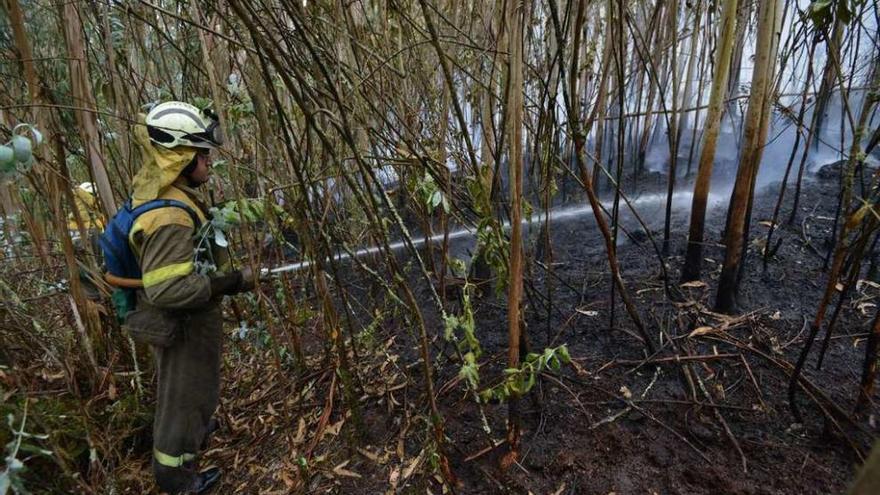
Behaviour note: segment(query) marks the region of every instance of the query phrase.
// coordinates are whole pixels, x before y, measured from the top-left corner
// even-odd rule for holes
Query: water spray
[[[581,205],[549,210],[549,221],[567,221],[591,213],[593,209],[588,205]],[[261,276],[265,277],[308,269],[314,261],[305,260],[270,268],[261,269]],[[358,258],[378,253],[382,248],[378,246],[362,248],[352,253],[345,252],[334,255],[332,259],[336,261],[344,261],[354,257]],[[447,240],[475,237],[478,231],[475,227],[466,226],[447,233]],[[642,205],[663,202],[666,198],[666,193],[654,193],[629,201],[634,205]],[[544,212],[537,212],[522,220],[522,224],[526,226],[544,221],[548,215]],[[438,234],[427,238],[413,239],[412,243],[414,247],[420,247],[429,242],[436,242],[444,240],[444,234]],[[676,201],[683,201],[689,205],[693,194],[690,190],[676,195]],[[402,249],[408,244],[404,241],[397,241],[388,246],[389,250],[397,251]],[[710,203],[716,203],[721,200],[721,194],[711,193],[709,199]],[[501,227],[505,230],[510,229],[510,222],[506,221]]]

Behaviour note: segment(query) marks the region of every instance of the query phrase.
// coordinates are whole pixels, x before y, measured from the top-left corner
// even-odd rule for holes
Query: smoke
[[[757,190],[782,181],[791,160],[788,182],[795,182],[807,143],[807,135],[814,115],[815,97],[810,97],[807,101],[801,125],[796,122],[800,111],[801,95],[782,97],[773,109],[756,185]],[[815,174],[822,167],[848,158],[848,153],[854,135],[849,116],[856,122],[863,101],[867,93],[864,89],[856,89],[848,93],[848,112],[839,91],[832,93],[823,118],[823,124],[813,136],[804,164],[806,175]],[[740,144],[745,109],[733,109],[729,107],[723,118],[716,149],[712,180],[713,189],[730,189],[735,179],[741,151]],[[682,139],[678,149],[677,176],[683,180],[690,159],[692,171],[696,171],[702,139],[702,128],[697,128],[697,140],[692,144],[690,138]],[[668,173],[670,159],[669,146],[666,139],[658,139],[651,142],[646,154],[645,170]],[[877,160],[869,156],[868,164],[876,164]],[[682,133],[689,136],[693,130],[686,130]],[[869,136],[865,136],[862,145],[866,144]],[[665,130],[659,134],[665,136]]]
[[[767,138],[756,187],[761,188],[773,183],[782,182],[794,149],[794,156],[788,181],[792,182],[796,180],[798,171],[806,146],[808,128],[813,119],[815,100],[808,101],[803,126],[799,129],[795,120],[800,108],[800,97],[789,98],[790,106],[784,111],[775,110],[772,120],[772,126]],[[823,166],[848,158],[848,152],[853,139],[853,129],[850,124],[849,115],[856,122],[861,106],[866,94],[865,90],[854,90],[848,94],[849,111],[847,112],[839,91],[833,94],[826,109],[822,126],[814,135],[804,164],[807,174],[814,174]],[[798,133],[802,134],[797,140]]]

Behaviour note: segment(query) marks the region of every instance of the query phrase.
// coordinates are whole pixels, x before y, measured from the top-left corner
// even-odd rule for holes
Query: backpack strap
[[[174,207],[182,209],[188,213],[197,231],[201,228],[201,221],[196,212],[188,205],[182,201],[171,199],[154,199],[140,205],[132,210],[132,215],[133,219],[137,219],[140,215],[156,209],[168,207]]]

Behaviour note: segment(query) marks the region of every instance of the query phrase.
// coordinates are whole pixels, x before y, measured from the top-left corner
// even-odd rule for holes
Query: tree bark
[[[104,161],[100,136],[95,113],[87,110],[97,108],[90,79],[88,65],[88,57],[81,19],[77,2],[65,2],[58,13],[63,20],[64,32],[69,58],[68,62],[72,94],[82,107],[74,112],[80,131],[80,135],[98,192],[99,198],[107,219],[116,212],[117,208],[112,188]]]
[[[762,0],[759,9],[759,21],[755,63],[742,144],[741,159],[733,192],[731,197],[725,241],[726,250],[715,307],[718,312],[730,313],[735,311],[740,269],[743,253],[743,247],[747,245],[747,236],[746,227],[748,222],[749,206],[755,179],[760,165],[770,117],[771,89],[774,77],[778,34],[778,25],[781,18],[779,0]]]
[[[692,204],[688,242],[684,265],[682,269],[682,283],[699,279],[701,271],[706,209],[715,154],[724,108],[724,100],[727,90],[727,81],[731,59],[736,21],[737,0],[725,0],[722,8],[717,64],[715,69],[705,127]]]
[[[508,296],[508,368],[518,368],[520,364],[521,312],[521,303],[523,287],[522,205],[523,155],[523,53],[524,6],[519,2],[509,0],[507,6],[507,14],[509,34],[508,100],[509,124],[509,181],[511,233]],[[516,459],[521,427],[518,411],[518,397],[514,394],[510,397],[509,406],[508,431],[507,435],[511,458]]]

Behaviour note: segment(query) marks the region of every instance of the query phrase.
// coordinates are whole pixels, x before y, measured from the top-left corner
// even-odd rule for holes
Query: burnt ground
[[[795,424],[786,400],[787,371],[763,356],[770,356],[779,363],[795,362],[803,345],[805,322],[813,318],[826,278],[822,270],[825,241],[830,232],[838,195],[837,182],[810,181],[796,223],[776,235],[783,241],[764,273],[759,258],[767,226],[759,222],[770,219],[779,184],[764,187],[756,200],[748,265],[741,288],[740,306],[745,316],[731,321],[711,315],[705,308],[711,308],[724,249],[717,245],[727,208],[713,208],[708,221],[704,287],[685,288],[687,302],[672,304],[663,295],[659,263],[648,242],[622,244],[619,250],[624,277],[653,336],[664,330],[678,345],[678,353],[668,347],[656,356],[729,354],[728,358],[695,361],[690,364],[718,408],[704,405],[709,401],[696,384],[696,395],[689,389],[679,364],[641,365],[643,349],[625,330],[635,330],[618,300],[614,327],[610,327],[609,275],[597,231],[583,228],[588,218],[556,227],[554,238],[556,276],[536,280],[535,291],[547,291],[546,280],[554,280],[554,311],[533,305],[527,319],[534,349],[566,342],[581,371],[565,371],[559,379],[546,379],[523,404],[524,433],[519,464],[493,481],[485,473],[497,473],[498,455],[487,455],[467,463],[459,458],[452,464],[461,470],[466,493],[509,491],[515,493],[842,493],[851,479],[859,459],[849,442],[865,449],[878,431],[866,422],[860,425],[871,433],[858,433],[844,426],[848,440],[828,426],[817,406],[798,393],[804,424]],[[844,411],[852,410],[877,290],[865,284],[844,306],[821,371],[816,371],[814,349],[805,374]],[[474,405],[460,394],[446,402],[447,434],[468,456],[486,444]],[[489,330],[481,341],[490,352],[506,348],[506,312],[501,302],[482,301],[477,310],[477,328]],[[677,226],[668,261],[670,279],[677,280],[684,248],[683,228],[688,222],[684,214],[672,222]],[[504,408],[492,407],[495,437],[502,437]],[[697,327],[713,327],[704,336],[686,336]],[[585,290],[578,295],[570,286]]]
[[[421,302],[432,342],[435,394],[444,422],[447,455],[461,493],[656,494],[823,494],[844,492],[859,463],[858,449],[865,453],[878,432],[872,416],[853,424],[837,418],[838,429],[801,390],[797,396],[804,423],[794,421],[786,398],[789,364],[797,360],[827,277],[821,267],[837,199],[837,181],[808,180],[796,223],[777,232],[783,242],[764,273],[759,256],[779,184],[760,189],[756,199],[748,261],[741,288],[741,315],[729,318],[710,312],[723,253],[718,243],[727,208],[715,207],[709,212],[704,283],[682,288],[685,300],[673,303],[664,296],[659,260],[645,235],[620,242],[619,255],[625,281],[654,340],[664,345],[649,362],[618,297],[611,322],[610,276],[601,239],[590,214],[552,225],[553,257],[543,262],[554,274],[533,263],[527,284],[526,325],[533,351],[566,343],[575,364],[541,375],[531,393],[519,402],[523,432],[517,463],[502,471],[498,466],[508,447],[504,441],[508,404],[493,402],[479,406],[458,376],[460,364],[442,336],[442,323],[431,306],[429,288],[414,275],[411,284]],[[358,356],[351,359],[361,381],[358,396],[346,398],[342,392],[344,381],[325,357],[317,300],[301,291],[301,310],[286,317],[300,335],[308,357],[305,369],[297,371],[288,356],[265,342],[289,344],[289,334],[232,337],[227,354],[221,417],[225,426],[212,442],[207,461],[224,466],[227,474],[218,493],[443,493],[427,412],[416,329],[391,308],[384,313],[365,313],[362,308],[382,307],[382,287],[367,277],[350,284],[348,305],[356,321]],[[874,301],[880,292],[874,285],[862,284],[844,304],[821,371],[816,369],[814,349],[804,373],[838,409],[849,414],[854,403]],[[505,300],[486,283],[472,300],[481,348],[480,389],[497,384],[506,361],[507,319]],[[688,214],[676,213],[668,263],[669,279],[678,281]],[[662,234],[662,207],[646,203],[650,227],[659,244]],[[131,466],[132,486],[144,486],[145,455]],[[462,311],[453,286],[448,293],[454,313]],[[350,413],[357,402],[361,420]],[[552,308],[543,303],[549,290]],[[722,193],[715,204],[727,204]]]

